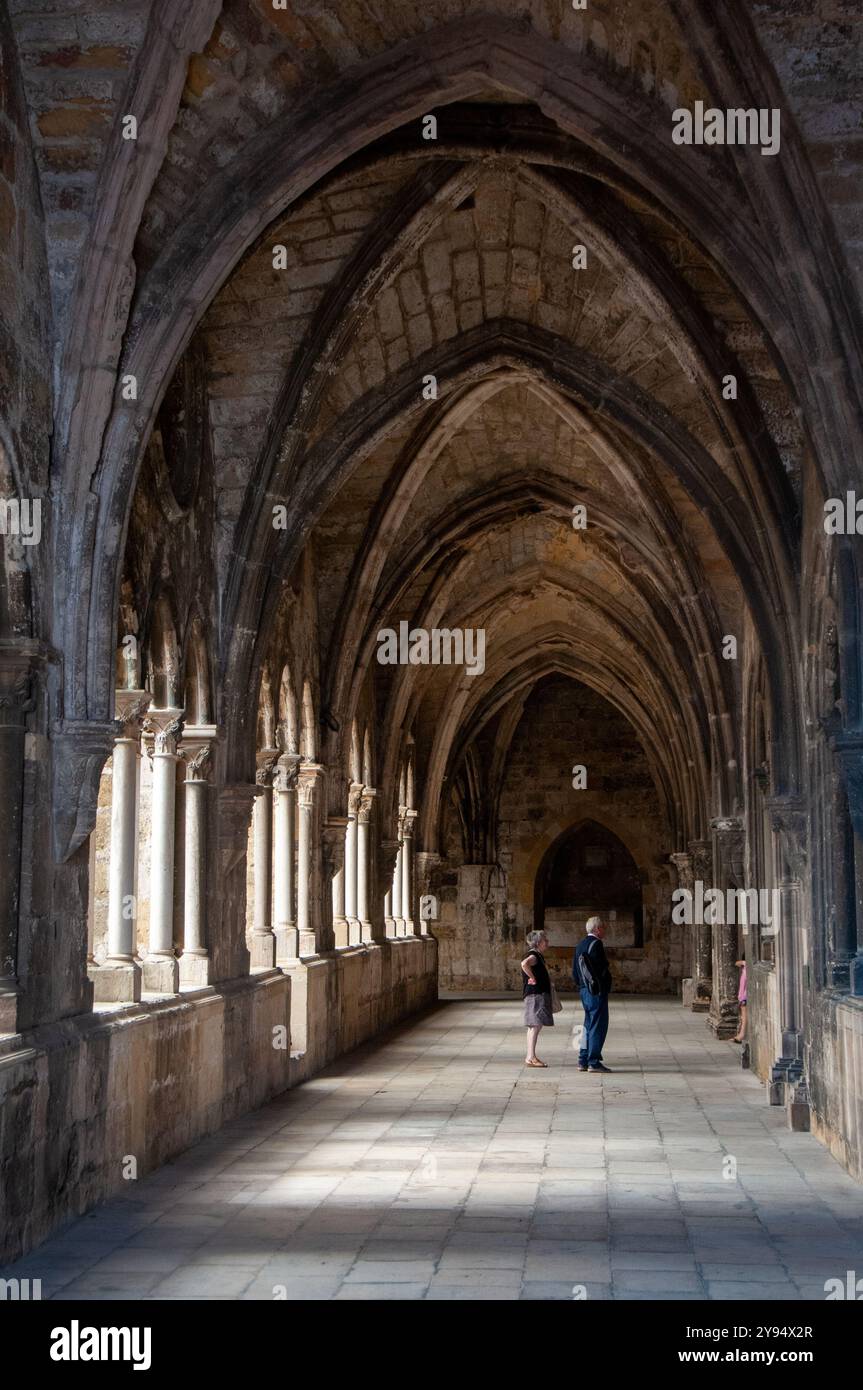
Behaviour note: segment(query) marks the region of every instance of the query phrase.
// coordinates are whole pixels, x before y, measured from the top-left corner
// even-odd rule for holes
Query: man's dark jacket
[[[602,940],[592,934],[588,934],[579,944],[576,949],[573,962],[573,977],[579,987],[584,987],[585,982],[582,976],[583,968],[596,987],[592,992],[598,995],[606,995],[611,992],[612,984],[611,974]]]

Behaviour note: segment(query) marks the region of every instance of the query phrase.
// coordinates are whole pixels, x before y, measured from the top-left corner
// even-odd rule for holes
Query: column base
[[[184,953],[179,960],[179,986],[207,986],[211,981],[211,961],[208,954],[200,954]]]
[[[109,961],[99,966],[91,967],[88,971],[88,978],[94,986],[94,1002],[99,1003],[130,1002],[140,1002],[142,987],[142,968],[137,962],[126,963]]]
[[[358,919],[349,919],[348,926],[349,930],[349,934],[348,938],[350,946],[360,946],[362,939],[362,933],[361,924]]]
[[[249,945],[250,953],[250,969],[255,970],[275,968],[276,959],[276,939],[273,932],[252,933]]]
[[[708,1019],[708,1027],[717,1039],[725,1040],[734,1036],[738,1028],[738,1012],[735,1007],[733,1015],[726,1009],[722,1009],[717,1013],[711,1013]]]
[[[297,928],[292,925],[276,927],[276,965],[281,968],[295,965],[299,957],[299,938]]]
[[[314,931],[299,931],[299,958],[306,958],[318,956],[318,945]]]
[[[712,987],[707,981],[696,981],[691,1009],[695,1013],[707,1013],[710,1011],[712,995]]]
[[[384,935],[385,939],[391,939],[395,937],[396,933],[396,927],[395,920],[391,917],[386,917],[384,921]]]
[[[396,918],[394,921],[394,935],[398,938],[403,938],[406,934],[406,923],[404,919],[400,918]]]
[[[346,949],[350,943],[350,925],[347,919],[343,917],[336,917],[333,921],[333,929],[335,949]]]
[[[361,933],[361,944],[370,944],[374,941],[373,928],[371,921],[364,921],[360,923]]]
[[[176,957],[161,956],[144,959],[142,970],[142,987],[145,992],[163,994],[176,994],[179,989],[179,962]]]

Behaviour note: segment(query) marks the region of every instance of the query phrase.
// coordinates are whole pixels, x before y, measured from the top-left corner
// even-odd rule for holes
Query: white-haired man
[[[585,938],[576,949],[573,962],[573,976],[580,989],[585,1018],[579,1054],[579,1070],[605,1074],[611,1070],[602,1063],[602,1048],[607,1034],[609,1020],[608,997],[612,984],[610,971],[602,939],[605,933],[605,924],[600,916],[592,916],[587,920]]]

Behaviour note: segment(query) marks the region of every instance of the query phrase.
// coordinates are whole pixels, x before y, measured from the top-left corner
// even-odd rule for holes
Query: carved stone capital
[[[279,748],[267,748],[256,751],[256,774],[255,779],[257,787],[264,789],[272,786],[276,766],[279,756]]]
[[[184,724],[183,711],[175,708],[159,709],[150,708],[144,724],[144,732],[152,742],[151,756],[176,756],[178,744],[182,734]]]
[[[415,832],[415,824],[418,817],[418,811],[411,809],[405,809],[400,817],[399,824],[399,829],[402,840],[412,839]]]
[[[209,781],[212,768],[213,752],[217,733],[216,726],[212,725],[185,725],[179,754],[186,762],[186,782]]]
[[[298,783],[300,760],[299,754],[289,753],[283,753],[277,762],[274,777],[274,785],[277,791],[283,792],[296,790]]]
[[[358,812],[358,818],[360,823],[365,824],[369,824],[373,814],[375,801],[377,793],[375,789],[367,787],[363,789]]]
[[[151,693],[140,689],[118,689],[115,693],[115,721],[117,738],[140,740],[143,721],[150,707]]]
[[[325,770],[322,765],[314,763],[301,763],[298,778],[298,799],[301,807],[310,808],[315,804],[316,789],[323,778]]]
[[[679,852],[669,855],[669,860],[676,870],[680,887],[691,891],[694,883],[694,874],[693,870],[694,858],[691,852]]]
[[[351,783],[349,787],[348,796],[348,810],[349,816],[356,817],[358,813],[363,790],[363,784],[357,783]]]

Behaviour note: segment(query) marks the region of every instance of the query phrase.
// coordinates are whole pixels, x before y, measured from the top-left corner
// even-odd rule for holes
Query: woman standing
[[[542,1027],[554,1025],[551,982],[542,952],[547,948],[548,940],[543,931],[531,931],[526,938],[530,953],[520,962],[523,975],[524,1020],[527,1028],[527,1054],[525,1065],[533,1067],[547,1067],[546,1063],[536,1057],[537,1040]]]
[[[739,1024],[737,1032],[732,1041],[736,1043],[742,1043],[746,1041],[747,1014],[747,974],[745,956],[745,952],[742,958],[734,963],[741,971],[738,994],[739,1014]]]

